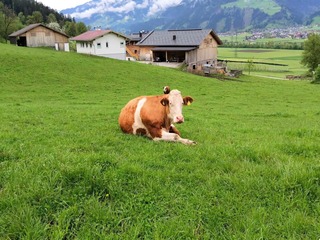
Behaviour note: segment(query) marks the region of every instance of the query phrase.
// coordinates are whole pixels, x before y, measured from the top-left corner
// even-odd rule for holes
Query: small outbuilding
[[[60,50],[69,51],[69,38],[66,34],[49,27],[41,23],[32,24],[9,35],[10,44],[14,44],[18,46],[31,47],[53,47],[57,49],[55,50]]]
[[[76,45],[77,53],[87,54],[116,59],[122,60],[126,60],[126,43],[127,37],[121,34],[111,30],[91,30],[70,39],[71,41],[76,41]]]

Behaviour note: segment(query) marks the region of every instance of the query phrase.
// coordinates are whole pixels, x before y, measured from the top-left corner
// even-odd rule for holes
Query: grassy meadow
[[[320,86],[304,81],[285,81],[262,78],[245,75],[238,79],[225,81],[193,75],[175,69],[55,51],[48,49],[32,49],[0,44],[0,239],[193,239],[320,239],[320,233],[320,110],[319,106]],[[131,99],[140,95],[160,95],[164,85],[181,90],[184,96],[189,95],[196,99],[192,105],[184,108],[185,123],[177,126],[183,137],[198,141],[196,146],[186,146],[178,143],[154,142],[145,138],[123,134],[119,129],[117,121],[120,110]]]
[[[237,48],[239,49],[231,48],[219,48],[219,58],[224,60],[239,61],[248,62],[246,61],[251,60],[254,62],[271,63],[279,65],[270,65],[255,63],[250,74],[254,75],[258,75],[270,77],[282,78],[284,79],[286,75],[302,75],[306,74],[308,69],[302,65],[300,62],[302,58],[302,50],[294,50],[272,49],[253,49]],[[229,69],[237,69],[242,70],[248,75],[248,63],[243,63],[229,62],[228,65]]]

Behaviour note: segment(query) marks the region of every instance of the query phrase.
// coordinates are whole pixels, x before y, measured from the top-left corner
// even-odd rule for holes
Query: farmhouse
[[[217,49],[218,45],[222,45],[222,42],[215,32],[210,29],[188,29],[184,30],[178,30],[152,31],[139,42],[136,44],[140,47],[138,52],[140,60],[164,62],[185,62],[188,64],[193,64],[197,65],[207,63],[217,64],[217,59],[218,51]]]
[[[127,59],[130,60],[133,58],[136,60],[139,60],[140,47],[137,45],[142,39],[148,35],[148,32],[142,31],[141,31],[137,33],[133,33],[127,36],[126,50],[127,52]]]
[[[88,54],[117,59],[122,60],[126,60],[126,42],[127,38],[123,35],[118,33],[111,30],[91,30],[70,39],[71,40],[76,41],[76,48],[78,53]]]
[[[58,50],[62,50],[69,51],[69,37],[65,34],[40,23],[32,24],[28,26],[9,35],[10,43],[18,46],[33,47],[54,47]]]

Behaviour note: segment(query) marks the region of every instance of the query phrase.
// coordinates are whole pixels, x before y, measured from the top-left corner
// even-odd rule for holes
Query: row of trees
[[[55,19],[56,18],[58,23],[60,24],[62,22],[67,21],[71,21],[71,20],[70,16],[65,16],[64,14],[60,13],[59,13],[55,10],[42,4],[41,2],[37,2],[36,0],[0,0],[4,5],[13,10],[13,11],[17,16],[20,12],[22,13],[26,16],[30,16],[36,11],[40,12],[44,19],[44,23],[48,21],[47,17],[51,14],[55,15]]]
[[[42,11],[34,11],[29,15],[25,15],[22,11],[17,14],[15,12],[10,6],[6,5],[2,2],[0,2],[0,42],[5,42],[8,40],[8,36],[13,32],[18,30],[28,25],[35,23],[43,23],[52,28],[65,33],[71,37],[81,34],[89,29],[83,22],[77,22],[70,17],[61,18],[61,14],[56,14],[53,12],[49,13],[47,16],[43,16]]]
[[[246,41],[240,42],[234,42],[224,41],[224,43],[222,47],[233,48],[259,48],[278,49],[285,49],[298,50],[302,50],[303,48],[303,42],[290,42],[278,41],[256,42],[250,42]]]

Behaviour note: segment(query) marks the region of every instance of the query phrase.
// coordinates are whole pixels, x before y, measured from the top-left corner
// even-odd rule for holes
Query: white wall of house
[[[122,60],[126,60],[126,39],[113,33],[109,33],[91,42],[77,42],[76,45],[78,54],[79,53],[95,55],[99,56],[112,58]]]

